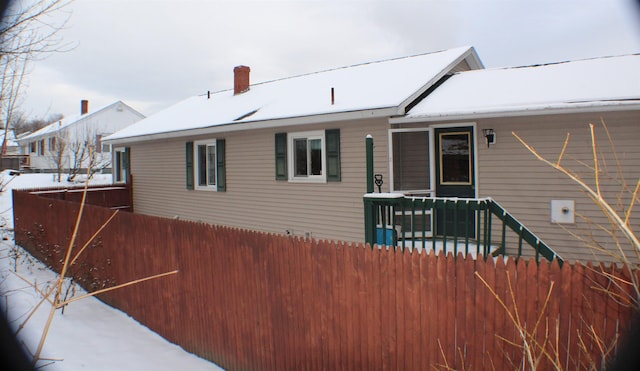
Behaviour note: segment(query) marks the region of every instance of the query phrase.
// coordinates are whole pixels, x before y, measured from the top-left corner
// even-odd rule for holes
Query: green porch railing
[[[372,246],[376,244],[380,245],[399,246],[404,249],[432,249],[436,251],[442,250],[446,253],[452,252],[455,256],[460,252],[486,258],[490,256],[505,255],[509,246],[509,251],[520,257],[524,248],[533,248],[537,261],[541,256],[550,261],[556,259],[563,264],[563,260],[559,255],[491,198],[472,199],[451,198],[412,197],[397,193],[367,193],[364,197],[365,221],[365,241]]]

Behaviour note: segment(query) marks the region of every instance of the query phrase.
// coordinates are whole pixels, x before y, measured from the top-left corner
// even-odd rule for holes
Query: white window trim
[[[325,130],[319,130],[317,131],[311,131],[291,133],[287,134],[287,140],[288,152],[287,150],[288,174],[289,182],[312,183],[326,183],[326,149]],[[299,176],[295,176],[295,168],[294,157],[295,153],[294,142],[295,139],[321,139],[321,145],[322,154],[321,159],[321,175]]]
[[[211,191],[216,191],[216,193],[218,189],[217,172],[218,172],[217,165],[217,139],[208,139],[206,140],[194,141],[193,156],[193,160],[194,172],[193,170],[194,178],[194,190]],[[216,154],[216,162],[215,166],[216,176],[216,185],[199,185],[199,169],[198,146],[200,145],[211,146],[212,144],[215,148]]]
[[[125,183],[126,181],[126,173],[121,174],[123,179],[117,180],[117,176],[119,172],[122,172],[122,166],[120,165],[124,165],[120,162],[116,163],[116,161],[118,157],[115,152],[119,152],[121,153],[120,158],[121,161],[126,148],[127,147],[117,147],[113,149],[112,167],[113,171],[113,182],[119,184]]]

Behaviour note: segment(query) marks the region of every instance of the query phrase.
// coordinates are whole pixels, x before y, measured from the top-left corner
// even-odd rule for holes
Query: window
[[[472,178],[471,171],[472,167],[471,163],[472,159],[470,150],[471,136],[469,132],[449,132],[440,134],[440,154],[439,152],[441,166],[440,169],[440,184],[470,185]]]
[[[36,142],[30,142],[29,145],[29,152],[32,153],[36,153]]]
[[[209,188],[212,190],[216,190],[217,181],[216,164],[217,164],[216,157],[216,141],[214,140],[209,142],[195,142],[196,151],[194,160],[196,172],[196,180],[197,178],[196,186],[198,189]]]
[[[225,151],[225,139],[210,139],[193,142],[186,142],[186,165],[187,189],[208,190],[222,192],[226,191]]]
[[[113,175],[115,183],[127,183],[130,165],[130,150],[127,146],[127,148],[117,148],[114,150],[113,165]]]
[[[54,137],[50,138],[48,140],[49,151],[55,151],[56,149],[56,138]]]
[[[45,142],[43,138],[42,140],[41,140],[37,142],[38,144],[37,152],[39,156],[44,156],[45,148]]]
[[[339,130],[314,131],[293,133],[276,133],[275,138],[275,151],[276,179],[294,182],[316,182],[341,181],[340,168],[340,143]]]
[[[294,133],[289,136],[289,172],[290,176],[289,180],[316,181],[325,181],[325,160],[323,155],[324,151],[324,132],[320,131],[312,132]]]

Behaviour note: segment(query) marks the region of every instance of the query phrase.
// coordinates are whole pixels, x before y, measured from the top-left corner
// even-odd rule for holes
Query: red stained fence
[[[522,329],[535,354],[548,354],[565,369],[599,368],[603,361],[601,349],[614,349],[620,330],[630,321],[631,309],[612,295],[627,298],[631,287],[615,285],[601,271],[623,278],[630,272],[590,265],[550,263],[508,259],[477,260],[404,252],[331,242],[308,240],[128,213],[119,213],[83,254],[71,272],[85,287],[93,290],[176,269],[180,273],[100,295],[101,300],[121,309],[169,340],[228,369],[277,370],[304,369],[387,369],[420,370],[449,367],[459,369],[516,369],[523,362],[522,337],[518,329]],[[55,268],[59,267],[80,206],[76,203],[44,198],[25,192],[13,192],[16,242]],[[113,210],[86,205],[75,251],[112,215]],[[539,369],[549,369],[549,361],[543,357]],[[597,288],[608,287],[609,294]]]

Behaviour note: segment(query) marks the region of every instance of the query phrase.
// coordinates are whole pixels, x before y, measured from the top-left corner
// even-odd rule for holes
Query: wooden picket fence
[[[631,287],[612,283],[612,277],[629,278],[629,271],[590,264],[563,264],[498,258],[485,260],[374,248],[358,244],[309,240],[170,219],[120,212],[89,246],[71,272],[88,289],[93,290],[176,269],[178,274],[102,294],[100,299],[128,313],[142,323],[183,348],[231,370],[399,369],[404,370],[451,369],[467,370],[528,368],[524,355],[521,329],[535,355],[542,355],[538,369],[548,369],[553,360],[568,370],[602,367],[615,352],[620,333],[633,315],[629,305]],[[13,191],[16,242],[54,268],[58,269],[79,209],[77,203]],[[110,216],[113,210],[86,204],[78,239],[80,247]]]

